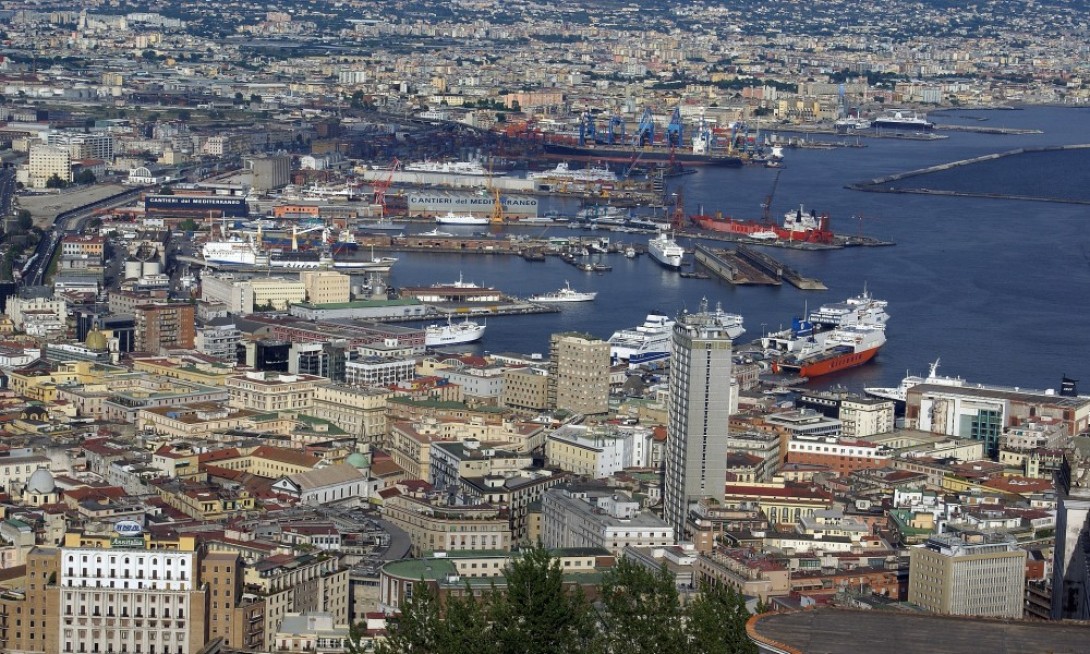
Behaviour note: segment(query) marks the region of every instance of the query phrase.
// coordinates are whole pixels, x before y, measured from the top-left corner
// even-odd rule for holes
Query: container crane
[[[386,193],[393,181],[394,174],[401,169],[401,162],[395,157],[390,167],[389,172],[385,179],[377,181],[373,184],[374,194],[374,202],[380,206],[381,210],[381,217],[385,217],[386,213],[386,203],[385,199]]]
[[[608,126],[608,144],[611,145],[622,143],[625,141],[625,124],[622,118],[615,115],[610,118]]]

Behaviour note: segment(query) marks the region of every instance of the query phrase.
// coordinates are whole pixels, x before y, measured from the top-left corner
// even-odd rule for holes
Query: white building
[[[701,313],[680,315],[673,329],[671,370],[669,381],[667,454],[664,484],[664,518],[674,528],[676,537],[683,537],[690,504],[704,497],[710,497],[722,502],[725,494],[727,449],[732,390],[732,342],[725,322],[702,306]]]
[[[274,491],[283,493],[298,498],[301,503],[316,506],[353,499],[365,500],[378,490],[379,480],[369,480],[366,472],[346,463],[342,463],[287,476],[276,482],[273,486]]]
[[[542,500],[543,521],[542,526],[543,544],[549,548],[574,548],[593,547],[604,548],[619,556],[626,547],[664,547],[676,544],[672,527],[649,512],[641,511],[639,504],[620,491],[604,490],[582,491],[560,486],[546,490]]]
[[[415,375],[416,362],[413,358],[397,359],[391,359],[375,357],[368,357],[345,363],[345,383],[351,386],[362,387],[384,387],[404,381],[412,380]]]
[[[57,621],[60,631],[58,642],[62,652],[124,652],[149,651],[188,654],[193,651],[190,635],[196,571],[196,555],[192,551],[80,548],[62,548],[59,581],[59,609],[63,618]],[[155,619],[156,628],[148,628],[148,621]]]

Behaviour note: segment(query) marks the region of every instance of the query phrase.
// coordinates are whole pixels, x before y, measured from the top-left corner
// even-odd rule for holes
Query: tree
[[[64,188],[68,183],[64,180],[59,177],[55,172],[52,176],[47,179],[45,186],[50,189],[55,189]]]
[[[534,547],[525,550],[506,570],[507,589],[505,597],[493,603],[492,619],[493,631],[499,654],[552,654],[571,653],[588,654],[598,650],[597,627],[589,604],[580,590],[570,591],[564,588],[563,574],[559,560],[542,547]]]
[[[655,572],[623,556],[604,577],[601,588],[603,636],[607,641],[609,652],[639,654],[681,654],[686,652],[686,640],[678,594],[674,578],[664,566]]]
[[[25,209],[20,209],[17,213],[18,225],[21,230],[26,231],[30,230],[33,226],[33,218],[31,212]]]
[[[96,181],[96,177],[90,169],[83,169],[75,176],[74,181],[79,184],[92,184]]]
[[[438,596],[428,583],[422,579],[412,585],[412,594],[401,608],[401,615],[390,622],[387,639],[376,648],[376,654],[430,654],[442,651],[438,647],[438,632],[441,626],[440,607]],[[350,632],[349,654],[358,654],[365,650],[359,649],[359,637],[353,640]]]
[[[703,583],[698,598],[693,601],[687,612],[687,623],[689,640],[688,653],[693,654],[757,654],[757,646],[748,638],[745,627],[750,615],[743,595],[725,583],[711,584]]]
[[[263,103],[262,96],[256,93],[252,93],[250,97],[250,103],[257,104]]]

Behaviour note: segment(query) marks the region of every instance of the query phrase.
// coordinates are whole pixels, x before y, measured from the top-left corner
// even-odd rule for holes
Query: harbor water
[[[558,331],[580,331],[606,339],[613,331],[640,323],[652,311],[696,311],[702,299],[744,316],[747,332],[741,340],[789,325],[791,317],[866,289],[889,302],[888,342],[872,364],[819,379],[818,384],[851,387],[896,385],[906,372],[926,373],[928,362],[941,357],[943,374],[960,375],[975,382],[1058,389],[1061,374],[1083,379],[1090,388],[1090,207],[1082,205],[933,195],[854,192],[844,185],[901,172],[1021,147],[1090,143],[1090,109],[1033,108],[1018,111],[961,111],[934,115],[936,123],[1039,129],[1042,133],[1025,136],[948,132],[949,139],[936,140],[862,139],[867,148],[789,149],[772,204],[772,218],[782,220],[784,212],[800,206],[830,214],[834,231],[893,240],[897,246],[880,248],[849,248],[835,251],[766,250],[804,275],[822,280],[829,291],[802,291],[786,285],[780,287],[735,287],[716,279],[683,279],[646,256],[626,260],[622,255],[605,255],[613,271],[586,274],[553,257],[538,263],[515,257],[400,253],[390,281],[393,286],[425,285],[459,277],[522,297],[571,285],[573,289],[598,291],[597,300],[563,306],[559,314],[491,318],[478,352],[547,352],[549,335]],[[777,169],[748,167],[740,169],[705,169],[670,181],[688,210],[759,219]],[[960,189],[974,189],[974,174],[982,188],[995,176],[994,166],[978,171],[970,166],[958,169]],[[522,228],[519,233],[537,235],[589,234],[560,226]],[[646,243],[648,235],[598,233],[615,241]],[[1050,180],[1068,195],[1089,189],[1069,189],[1064,180]],[[1016,156],[1002,161],[1021,166]],[[1073,172],[1070,187],[1081,185]]]

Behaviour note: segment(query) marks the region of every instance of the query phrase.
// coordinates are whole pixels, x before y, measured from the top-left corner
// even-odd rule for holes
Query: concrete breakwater
[[[897,187],[895,183],[909,179],[1020,155],[1037,153],[1058,152],[1090,149],[1090,144],[1074,144],[1070,145],[1022,148],[939,164],[925,168],[912,170],[846,185],[845,188],[852,190],[887,193],[909,193],[958,197],[979,197],[1001,199],[1026,200],[1078,204],[1090,204],[1090,200],[1049,196],[1040,196],[1012,193],[961,191],[937,189]]]

